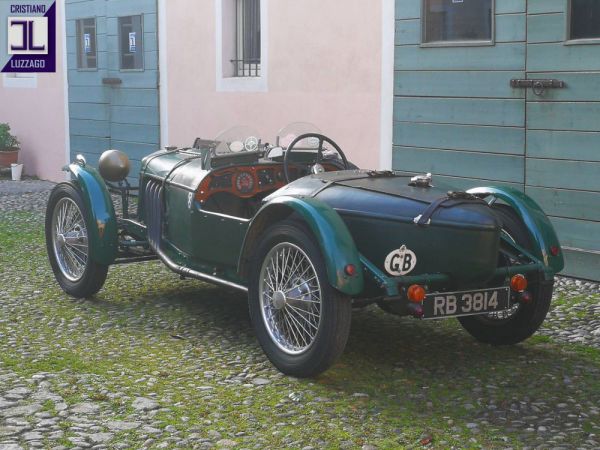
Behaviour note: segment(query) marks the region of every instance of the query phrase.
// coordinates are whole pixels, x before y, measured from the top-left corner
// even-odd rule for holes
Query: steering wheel
[[[349,170],[350,167],[347,159],[344,153],[338,145],[331,139],[321,134],[315,133],[308,133],[299,136],[289,145],[285,153],[283,166],[286,183],[290,183],[290,175],[289,171],[290,155],[297,144],[303,140],[308,139],[318,139],[319,144],[315,163],[311,169],[311,173],[315,174],[323,172],[323,168],[321,165],[323,158],[323,144],[326,143],[330,144],[334,148],[341,158],[343,162],[344,170]]]

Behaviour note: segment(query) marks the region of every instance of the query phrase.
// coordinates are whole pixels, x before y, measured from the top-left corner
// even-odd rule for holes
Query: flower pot
[[[11,167],[12,164],[16,164],[18,161],[19,148],[13,148],[11,149],[0,149],[0,167],[4,167],[6,168]]]
[[[20,181],[21,179],[23,168],[23,164],[11,164],[11,168],[12,180],[15,181]]]

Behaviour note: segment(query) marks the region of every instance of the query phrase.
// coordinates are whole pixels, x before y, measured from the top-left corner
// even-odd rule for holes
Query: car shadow
[[[385,411],[379,419],[393,423],[399,415],[411,414],[417,417],[451,417],[464,422],[482,421],[508,431],[524,417],[547,416],[552,423],[573,422],[566,415],[555,405],[566,404],[588,405],[600,403],[600,394],[591,399],[588,392],[595,392],[600,369],[583,351],[538,337],[515,346],[498,347],[477,343],[455,320],[423,321],[386,314],[375,306],[353,312],[351,333],[343,356],[331,369],[314,379],[297,381],[283,377],[279,382],[290,388],[312,390],[314,385],[319,387],[321,396],[351,398],[357,406],[378,412]],[[206,347],[227,341],[229,348],[241,355],[250,353],[265,374],[277,375],[277,371],[271,366],[256,340],[250,322],[245,294],[220,287],[215,287],[193,280],[180,281],[171,274],[160,274],[161,283],[138,283],[134,280],[124,287],[107,285],[107,289],[91,301],[95,308],[110,312],[113,321],[125,320],[127,326],[168,339],[185,339],[191,346]]]
[[[375,306],[353,311],[351,332],[344,355],[331,373],[343,375],[345,367],[350,368],[353,380],[361,380],[361,369],[367,381],[371,373],[392,374],[404,370],[416,370],[421,377],[425,372],[433,376],[461,375],[467,368],[473,372],[490,371],[489,375],[494,375],[495,365],[519,367],[526,365],[535,366],[531,361],[549,363],[558,370],[562,364],[556,364],[556,345],[543,342],[521,344],[514,346],[495,347],[477,342],[453,319],[438,321],[422,321],[410,318],[401,318],[385,313]],[[179,281],[172,273],[173,281],[165,286],[139,288],[125,295],[106,296],[101,293],[93,302],[98,307],[118,311],[124,300],[129,308],[132,304],[139,308],[147,306],[167,310],[178,311],[185,320],[179,320],[173,330],[196,343],[202,340],[207,327],[215,327],[229,337],[248,343],[249,339],[258,348],[249,318],[246,295],[238,291],[210,285],[193,280]],[[538,374],[532,366],[527,374],[539,379],[546,374],[547,367],[540,367]],[[570,353],[569,363],[585,362],[575,353]],[[359,386],[361,382],[346,380],[349,384]]]

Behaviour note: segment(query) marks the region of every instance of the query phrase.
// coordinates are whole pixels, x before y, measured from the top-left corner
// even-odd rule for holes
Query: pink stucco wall
[[[0,122],[8,122],[11,126],[13,134],[17,136],[21,143],[20,162],[24,163],[25,174],[35,175],[42,179],[57,181],[65,180],[65,176],[60,169],[65,165],[66,153],[66,121],[64,109],[65,100],[64,93],[63,50],[63,27],[60,19],[62,11],[57,11],[57,74],[37,74],[37,88],[4,87],[4,80],[0,73]],[[57,2],[58,8],[62,8],[63,2]]]
[[[222,129],[241,124],[254,126],[267,141],[272,142],[278,129],[289,123],[299,121],[312,122],[339,143],[354,163],[363,168],[377,168],[379,164],[381,93],[381,2],[369,0],[268,0],[268,92],[216,92],[216,37],[215,2],[211,0],[168,0],[167,5],[168,129],[169,145],[191,145],[195,137],[214,138]]]

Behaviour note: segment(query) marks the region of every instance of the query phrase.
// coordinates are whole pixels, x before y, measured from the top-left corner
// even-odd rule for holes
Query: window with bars
[[[236,38],[236,46],[235,59],[230,60],[233,66],[233,77],[261,77],[261,38],[260,7],[260,0],[236,0],[235,22]]]

